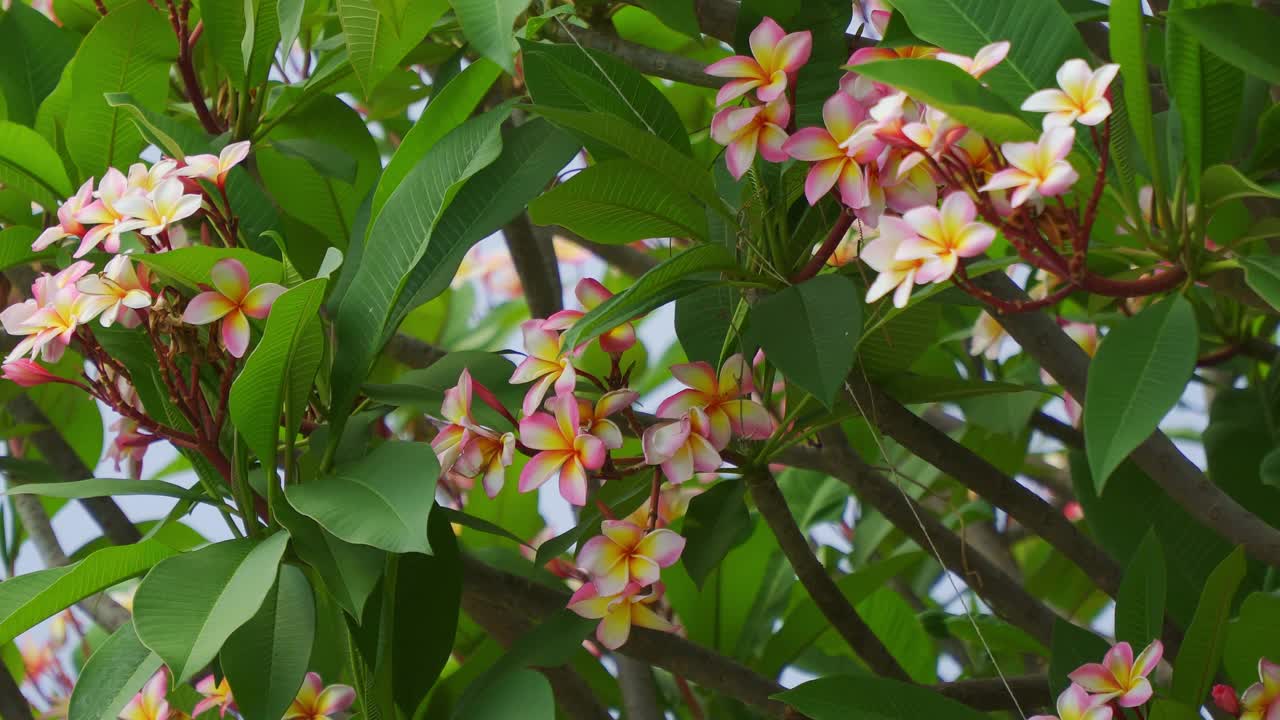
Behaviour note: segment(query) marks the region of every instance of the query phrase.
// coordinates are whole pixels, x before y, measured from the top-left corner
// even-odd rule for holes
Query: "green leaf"
[[[305,161],[320,174],[333,178],[348,184],[354,184],[357,178],[358,164],[354,158],[339,148],[326,143],[307,138],[271,141],[270,147],[287,156],[299,158]]]
[[[670,28],[694,38],[702,36],[693,0],[638,0],[639,5],[653,13],[664,24]]]
[[[86,559],[68,567],[42,571],[36,574],[50,573],[51,582],[28,580],[24,584],[31,593],[19,596],[7,595],[3,598],[4,615],[0,623],[0,644],[9,642],[23,632],[80,600],[109,588],[127,579],[143,573],[161,561],[175,553],[174,549],[156,539],[131,545],[105,548],[89,555]]]
[[[746,484],[736,479],[719,483],[690,501],[682,532],[687,541],[686,549],[682,554],[681,559],[692,580],[699,587],[730,551],[748,540],[752,532],[752,520],[745,503]]]
[[[196,131],[192,128],[185,127],[172,118],[155,113],[139,106],[131,94],[122,92],[103,94],[107,104],[114,108],[122,108],[129,112],[131,120],[147,142],[155,145],[167,155],[175,159],[183,160],[187,152],[199,152],[205,143],[194,144],[189,137],[186,147],[174,135],[181,137]]]
[[[553,720],[556,716],[554,698],[550,684],[543,675],[533,670],[521,669],[505,673],[488,683],[483,694],[476,695],[467,707],[466,716],[455,713],[453,717],[458,720],[506,720],[517,717],[523,720]]]
[[[748,336],[765,351],[766,356],[788,379],[830,408],[854,363],[855,351],[862,329],[862,305],[857,289],[847,277],[837,274],[823,274],[760,300],[752,308],[748,317]]]
[[[508,382],[515,366],[501,354],[478,351],[459,351],[449,353],[429,366],[404,373],[391,384],[366,385],[364,391],[373,401],[396,406],[411,406],[432,412],[440,408],[446,390],[455,386],[463,370],[468,370],[475,381],[490,389],[503,404],[518,406],[524,390]],[[510,422],[483,403],[475,403],[473,413],[479,422],[490,427],[509,426]]]
[[[249,539],[230,540],[169,558],[155,567],[137,588],[134,604],[134,619],[139,639],[161,657],[172,672],[174,683],[184,682],[212,661],[227,638],[256,614],[275,582],[279,565],[289,539],[288,533],[278,532],[260,543]]]
[[[460,125],[473,113],[501,72],[501,68],[486,59],[480,59],[471,64],[435,94],[395,151],[379,179],[372,201],[370,219],[375,221],[387,199],[435,144],[452,129]]]
[[[488,706],[491,688],[504,683],[509,676],[521,674],[526,667],[554,667],[568,663],[581,649],[581,643],[595,625],[595,621],[582,618],[566,609],[562,609],[543,620],[511,644],[499,660],[471,683],[456,704],[451,717],[455,720],[471,720],[488,716],[495,720],[506,720],[511,717],[525,718],[523,713],[483,716],[478,713]]]
[[[301,424],[312,384],[324,353],[324,337],[319,311],[328,280],[317,278],[298,285],[278,297],[272,306],[261,341],[249,356],[231,388],[229,399],[229,412],[234,425],[264,466],[274,467],[281,423],[281,410],[292,424],[282,430],[288,436],[296,434]]]
[[[877,720],[918,720],[922,718],[946,718],[950,720],[985,720],[986,715],[939,694],[927,688],[878,677],[845,675],[824,677],[804,683],[795,688],[772,696],[815,720],[848,720],[852,718],[865,718]]]
[[[1198,350],[1198,332],[1194,312],[1189,302],[1180,296],[1174,296],[1142,310],[1139,314],[1118,324],[1105,336],[1090,369],[1084,407],[1084,432],[1089,464],[1099,495],[1110,475],[1129,454],[1150,435],[1182,395],[1194,369]]]
[[[86,498],[139,495],[168,497],[200,501],[208,498],[202,492],[159,480],[145,480],[94,478],[77,481],[12,485],[4,494],[8,495],[29,494],[49,497],[81,499]]]
[[[63,69],[76,52],[76,37],[61,29],[40,12],[23,3],[12,3],[7,11],[0,17],[0,69],[0,105],[7,106],[7,119],[29,127],[34,127],[39,106],[57,85]]]
[[[442,507],[441,512],[447,518],[448,522],[483,533],[508,540],[531,549],[535,549],[519,536],[491,521],[452,508]]]
[[[497,64],[509,74],[515,75],[514,56],[519,48],[513,30],[515,20],[529,6],[529,0],[450,0],[462,28],[463,33],[470,45],[483,56]]]
[[[1280,616],[1280,594],[1256,592],[1249,595],[1242,604],[1237,618],[1231,621],[1226,630],[1223,658],[1228,677],[1239,687],[1245,687],[1258,681],[1258,658],[1275,656],[1275,648],[1280,647],[1280,626],[1274,619]]]
[[[1123,96],[1129,122],[1157,187],[1164,187],[1158,176],[1162,161],[1157,150],[1152,114],[1145,39],[1143,28],[1143,10],[1141,0],[1112,0],[1109,13],[1110,27],[1109,40],[1112,59],[1121,66]]]
[[[291,52],[301,30],[301,22],[307,6],[306,0],[276,0],[276,12],[279,28],[281,52],[286,56]]]
[[[275,49],[280,40],[280,21],[277,15],[277,0],[229,0],[211,4],[203,10],[204,31],[213,54],[219,65],[227,74],[234,85],[244,91],[266,82],[274,56]]]
[[[0,122],[0,182],[19,191],[48,211],[55,211],[60,200],[72,195],[72,187],[61,161],[54,149],[35,130],[10,122]]]
[[[292,546],[302,560],[316,570],[331,595],[344,610],[354,618],[361,617],[367,600],[381,576],[384,563],[384,553],[372,547],[347,542],[334,536],[309,517],[303,515],[286,502],[277,504],[273,509],[275,517],[290,534]]]
[[[660,264],[635,281],[631,287],[600,304],[577,321],[562,337],[563,347],[576,347],[623,323],[694,291],[720,283],[718,273],[737,269],[737,263],[731,251],[721,245],[703,244],[694,246]]]
[[[1067,688],[1071,683],[1068,675],[1083,664],[1101,662],[1110,645],[1099,636],[1066,620],[1059,618],[1054,623],[1051,638],[1049,677],[1050,690],[1055,696]]]
[[[162,665],[162,660],[139,640],[133,622],[129,620],[96,649],[81,670],[70,698],[68,720],[115,720],[122,709]]]
[[[1150,530],[1126,570],[1117,595],[1115,627],[1117,640],[1128,642],[1136,649],[1142,648],[1163,635],[1163,620],[1167,588],[1165,557],[1155,530]]]
[[[278,261],[244,248],[223,248],[198,245],[158,254],[142,254],[137,257],[152,270],[193,290],[198,289],[200,285],[210,285],[212,266],[224,259],[236,259],[244,264],[249,275],[251,287],[264,283],[279,283],[283,276],[283,265]]]
[[[1280,489],[1280,448],[1274,448],[1265,455],[1259,467],[1259,473],[1261,482],[1265,485]]]
[[[123,167],[137,158],[145,143],[141,133],[126,117],[127,111],[111,107],[104,98],[104,93],[130,93],[141,107],[154,109],[162,106],[167,95],[170,67],[177,54],[176,38],[164,15],[144,2],[133,2],[114,9],[96,23],[79,48],[71,72],[71,107],[66,126],[66,143],[71,157],[83,176],[100,176],[109,166]]]
[[[1280,257],[1265,255],[1259,255],[1250,257],[1241,257],[1237,259],[1244,268],[1246,284],[1276,310],[1280,313]]]
[[[719,368],[726,343],[732,334],[735,310],[740,300],[738,293],[731,287],[710,287],[680,298],[675,303],[675,332],[681,347],[690,361],[703,361]]]
[[[652,82],[626,64],[608,54],[582,48],[575,44],[554,44],[523,42],[522,63],[531,96],[538,105],[614,116],[639,129],[654,135],[686,155],[691,154],[688,133],[670,101]]]
[[[337,0],[337,14],[345,35],[350,62],[367,99],[373,94],[374,90],[424,38],[436,21],[449,7],[447,0]]]
[[[878,381],[879,386],[903,404],[915,404],[952,401],[995,395],[1007,395],[1028,392],[1046,393],[1046,389],[1008,382],[973,380],[951,376],[922,375],[908,372],[886,376]]]
[[[1234,598],[1247,570],[1246,560],[1243,548],[1236,548],[1213,572],[1205,583],[1196,612],[1187,630],[1175,662],[1170,696],[1174,699],[1198,707],[1207,695],[1214,678],[1220,667],[1226,635],[1227,623],[1230,618]]]
[[[1203,201],[1210,207],[1218,207],[1232,200],[1250,197],[1256,197],[1274,200],[1280,199],[1280,190],[1260,185],[1247,177],[1234,167],[1226,164],[1220,164],[1206,169],[1202,182]]]
[[[868,63],[848,68],[859,74],[895,87],[941,110],[995,142],[1035,140],[1038,132],[1018,115],[1013,106],[955,65],[931,59],[897,59]]]
[[[1035,91],[1056,86],[1055,73],[1066,59],[1089,57],[1089,53],[1066,12],[1056,0],[1028,0],[1011,3],[1000,0],[894,0],[893,7],[904,15],[913,33],[925,41],[949,51],[972,56],[981,47],[997,41],[1010,41],[1010,53],[1003,62],[983,77],[983,82],[1012,106],[1017,107]]]
[[[433,488],[440,468],[430,444],[390,441],[377,447],[366,457],[340,466],[304,484],[289,486],[286,491],[289,502],[301,513],[312,518],[337,537],[350,542],[374,547],[395,553],[414,552],[432,554],[427,536],[428,518],[432,504],[431,493],[423,493],[423,488]]]
[[[308,669],[316,627],[315,603],[310,586],[302,570],[291,565],[282,565],[276,582],[255,615],[228,637],[219,656],[228,684],[233,687],[237,709],[244,720],[276,720],[285,714],[296,696]]]
[[[551,559],[559,556],[585,537],[591,537],[599,533],[602,516],[598,505],[585,507],[580,513],[577,525],[561,534],[543,542],[538,546],[534,565],[541,567]],[[641,484],[633,485],[622,483],[606,483],[597,496],[598,502],[611,509],[614,517],[625,517],[642,505],[649,496],[649,488]]]
[[[1271,14],[1250,6],[1224,3],[1181,9],[1168,13],[1167,17],[1176,26],[1196,39],[1204,48],[1237,67],[1272,84],[1280,84],[1280,49],[1274,41],[1280,34],[1280,20]]]
[[[561,225],[590,240],[608,244],[623,244],[651,238],[673,237],[705,240],[708,234],[705,210],[687,193],[672,185],[669,180],[639,163],[618,158],[590,166],[529,204],[530,219],[541,225]]]
[[[0,229],[0,270],[40,260],[51,259],[57,252],[57,248],[51,247],[39,252],[31,250],[31,245],[38,236],[39,230],[33,227],[13,226]],[[29,202],[23,198],[24,203],[29,207]]]

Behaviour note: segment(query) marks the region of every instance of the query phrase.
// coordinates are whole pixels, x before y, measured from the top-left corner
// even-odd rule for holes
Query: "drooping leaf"
[[[1264,186],[1248,178],[1232,165],[1220,164],[1209,168],[1205,171],[1202,183],[1202,198],[1208,207],[1218,207],[1232,200],[1250,197],[1257,197],[1273,200],[1280,199],[1280,188]]]
[[[157,565],[141,583],[135,595],[134,620],[139,639],[161,657],[172,672],[174,682],[184,682],[211,661],[231,634],[255,615],[275,582],[280,561],[289,540],[288,533],[278,532],[260,543],[249,539],[225,541],[194,551],[171,557]]]
[[[785,377],[830,408],[853,365],[862,327],[861,304],[857,289],[848,278],[837,274],[823,274],[760,300],[752,308],[748,318],[748,334],[753,343],[763,348],[767,357],[781,370]]]
[[[731,550],[751,538],[752,520],[745,503],[746,484],[740,481],[728,480],[719,483],[693,499],[689,504],[682,531],[688,544],[680,559],[696,585],[701,587],[707,577]]]
[[[41,104],[57,85],[63,69],[76,51],[75,36],[61,29],[40,12],[23,3],[13,3],[0,19],[0,69],[0,94],[7,109],[7,120],[33,128]]]
[[[707,237],[706,215],[702,207],[686,192],[672,185],[667,179],[639,163],[625,159],[616,159],[590,166],[529,204],[530,219],[541,225],[561,225],[590,240],[608,244],[623,244],[645,239],[673,237],[703,240]]]
[[[824,677],[804,683],[792,689],[772,696],[815,720],[846,720],[853,717],[864,717],[879,720],[915,720],[928,717],[947,718],[951,720],[982,720],[986,715],[926,688],[880,677],[845,675]]]
[[[233,688],[237,708],[244,720],[275,720],[285,714],[298,692],[309,666],[316,626],[315,603],[310,586],[302,570],[292,565],[282,565],[276,582],[255,615],[228,637],[219,656],[228,684]]]
[[[1147,535],[1134,557],[1128,564],[1117,596],[1115,625],[1117,640],[1129,642],[1136,650],[1163,636],[1163,620],[1167,587],[1165,557],[1156,534],[1153,529]]]
[[[437,20],[449,7],[447,0],[338,0],[337,13],[344,33],[351,64],[367,99],[371,96],[376,88],[423,39]]]
[[[1244,267],[1246,284],[1278,312],[1280,312],[1280,258],[1268,255],[1259,255],[1248,257],[1240,257],[1239,262]]]
[[[303,515],[286,502],[277,504],[273,509],[276,518],[291,536],[291,545],[301,558],[318,573],[329,593],[340,606],[355,619],[361,617],[367,600],[382,574],[385,556],[383,552],[371,547],[347,542],[334,536],[309,517]]]
[[[280,49],[286,56],[291,52],[300,32],[302,19],[306,10],[307,0],[276,0],[276,13],[278,21],[278,29],[280,36]]]
[[[0,122],[0,182],[18,191],[50,212],[57,208],[58,201],[67,197],[72,193],[72,188],[60,159],[54,149],[35,131],[12,122]]]
[[[1170,694],[1173,699],[1198,707],[1207,695],[1221,664],[1228,620],[1231,616],[1234,598],[1246,572],[1246,558],[1242,548],[1238,548],[1228,556],[1208,578],[1205,584],[1194,616],[1188,627],[1174,665],[1173,680]]]
[[[136,495],[169,497],[199,501],[207,497],[201,491],[159,480],[145,480],[98,478],[92,478],[78,481],[45,483],[30,483],[11,486],[4,494],[8,495],[27,494],[61,498],[86,498]]]
[[[139,106],[131,94],[121,92],[117,93],[107,93],[103,96],[112,108],[122,108],[129,113],[130,119],[142,135],[145,141],[154,145],[170,157],[179,160],[184,160],[187,153],[202,153],[211,148],[202,130],[186,125],[175,119],[155,112]]]
[[[334,470],[304,484],[292,485],[286,489],[288,500],[299,512],[310,517],[336,536],[351,543],[367,545],[395,553],[417,552],[431,555],[427,532],[433,494],[423,490],[434,488],[439,470],[434,450],[428,444],[392,441],[378,446],[364,458],[338,466]]]
[[[1198,332],[1194,312],[1189,302],[1180,296],[1174,296],[1149,307],[1114,327],[1103,340],[1090,369],[1084,412],[1085,443],[1091,471],[1100,495],[1109,476],[1128,454],[1150,435],[1181,396],[1195,366],[1198,347]]]
[[[135,630],[133,621],[122,626],[97,648],[81,670],[70,698],[68,720],[117,720],[118,714],[159,668],[162,664],[161,658],[142,643]]]
[[[1170,21],[1196,39],[1205,49],[1241,69],[1272,84],[1280,84],[1280,50],[1274,40],[1280,33],[1280,19],[1262,10],[1246,5],[1224,3],[1185,8],[1168,14]]]
[[[513,30],[514,21],[529,6],[529,0],[452,0],[452,6],[462,26],[463,33],[471,45],[483,56],[500,66],[509,74],[515,74],[514,56],[519,48]]]

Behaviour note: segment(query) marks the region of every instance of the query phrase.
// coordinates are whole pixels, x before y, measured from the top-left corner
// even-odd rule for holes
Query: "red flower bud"
[[[1212,697],[1217,707],[1226,712],[1234,716],[1238,716],[1240,709],[1239,700],[1236,692],[1232,687],[1222,684],[1216,684],[1212,690]]]

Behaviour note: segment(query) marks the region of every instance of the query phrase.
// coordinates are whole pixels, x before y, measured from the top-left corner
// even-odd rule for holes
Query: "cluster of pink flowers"
[[[823,107],[824,127],[794,128],[792,105],[796,75],[810,55],[811,39],[809,32],[787,34],[773,19],[765,18],[750,36],[751,56],[732,56],[708,66],[708,74],[729,79],[717,95],[717,105],[727,105],[712,119],[712,138],[726,147],[726,164],[735,178],[742,178],[758,154],[769,163],[792,159],[811,164],[805,183],[805,196],[812,206],[833,192],[845,209],[877,234],[860,252],[862,259],[879,275],[867,292],[867,303],[892,293],[895,306],[906,306],[913,286],[946,281],[956,273],[960,260],[983,254],[997,235],[991,222],[1029,203],[1063,195],[1079,179],[1068,158],[1075,141],[1074,122],[1091,127],[1104,121],[1112,111],[1105,94],[1119,67],[1111,64],[1092,71],[1083,60],[1069,60],[1058,73],[1059,88],[1035,92],[1023,105],[1024,110],[1047,113],[1039,141],[1003,144],[998,153],[984,137],[939,110],[855,72],[848,73]],[[977,79],[999,64],[1008,53],[1010,43],[997,41],[969,57],[923,47],[857,49],[847,61],[852,66],[898,58],[931,58],[955,65]],[[864,7],[865,19],[882,30],[889,18],[887,7]],[[974,187],[958,187],[955,177],[979,178]],[[837,266],[860,253],[846,249]]]
[[[1068,675],[1072,683],[1057,699],[1058,716],[1042,715],[1035,716],[1029,720],[1108,720],[1120,715],[1119,708],[1137,708],[1146,704],[1153,696],[1155,690],[1148,679],[1163,657],[1163,644],[1156,639],[1135,658],[1132,648],[1127,642],[1118,643],[1107,652],[1101,663],[1086,664]]]
[[[194,707],[191,716],[171,706],[167,699],[170,683],[170,676],[166,668],[161,668],[129,702],[119,715],[120,720],[188,720],[192,717],[197,718],[216,708],[220,717],[225,717],[227,713],[236,711],[235,699],[226,679],[216,680],[211,674],[197,682],[196,689],[202,698]],[[337,684],[326,687],[318,673],[308,672],[302,685],[282,720],[335,720],[350,709],[355,700],[355,692],[350,686]]]
[[[1215,704],[1223,711],[1242,720],[1280,720],[1280,665],[1265,658],[1260,658],[1258,668],[1259,682],[1252,684],[1240,695],[1232,687],[1220,684],[1214,687],[1212,693]]]
[[[528,493],[555,479],[560,495],[575,507],[588,504],[593,480],[613,482],[647,470],[655,476],[649,527],[627,520],[605,520],[603,535],[585,543],[578,559],[582,584],[570,606],[584,616],[602,619],[597,638],[610,649],[624,643],[632,625],[670,630],[675,626],[651,607],[663,597],[658,570],[677,561],[685,542],[672,531],[655,527],[663,497],[662,479],[674,486],[721,468],[733,436],[753,441],[771,436],[778,425],[772,414],[755,399],[751,366],[738,354],[726,360],[719,372],[703,361],[672,366],[670,373],[686,387],[658,404],[654,420],[645,428],[634,410],[639,398],[621,367],[621,356],[638,342],[632,322],[623,323],[594,340],[612,360],[611,373],[603,378],[588,373],[578,364],[586,347],[565,348],[561,337],[588,311],[609,299],[612,294],[595,279],[583,279],[574,290],[585,310],[563,310],[546,319],[528,321],[521,327],[526,355],[508,381],[529,386],[517,415],[505,408],[491,391],[464,370],[456,386],[447,390],[441,408],[439,429],[432,443],[445,474],[480,481],[490,498],[500,492],[517,451],[530,457],[519,474],[518,490]],[[471,408],[474,397],[504,416],[516,431],[503,432],[478,423]],[[641,457],[615,457],[625,443],[620,420],[641,440]]]

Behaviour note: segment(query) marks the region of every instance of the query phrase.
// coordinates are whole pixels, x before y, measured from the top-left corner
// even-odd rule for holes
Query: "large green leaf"
[[[1280,49],[1274,41],[1280,34],[1280,19],[1269,13],[1250,6],[1224,3],[1181,9],[1168,14],[1170,21],[1197,40],[1207,50],[1239,68],[1272,84],[1280,84]]]
[[[49,574],[50,582],[30,580],[27,589],[30,593],[17,597],[10,595],[4,597],[3,608],[5,612],[0,622],[0,643],[7,643],[23,632],[80,600],[145,572],[159,562],[175,553],[173,548],[157,540],[150,540],[131,545],[105,548],[90,555],[84,560],[68,567],[42,571]]]
[[[282,565],[276,582],[256,614],[228,638],[219,656],[228,683],[233,689],[237,708],[243,720],[276,720],[285,714],[297,694],[309,667],[316,626],[315,602],[308,582],[302,570],[292,565]]]
[[[737,263],[731,251],[721,245],[704,244],[695,246],[665,261],[642,276],[630,287],[597,306],[576,322],[562,337],[563,347],[576,347],[623,323],[694,291],[720,283],[719,273],[737,269]]]
[[[304,484],[290,486],[286,490],[289,502],[300,512],[312,518],[334,535],[349,542],[367,545],[395,553],[414,552],[432,554],[427,535],[428,519],[433,500],[431,489],[435,487],[439,469],[435,454],[429,444],[392,441],[378,446],[366,457],[340,466]]]
[[[1258,657],[1275,658],[1275,648],[1280,647],[1280,624],[1274,621],[1280,615],[1280,597],[1274,593],[1255,592],[1249,595],[1242,604],[1237,618],[1231,621],[1227,627],[1223,659],[1228,677],[1239,687],[1245,687],[1258,681]]]
[[[705,211],[688,193],[672,185],[667,178],[639,163],[626,159],[614,159],[588,167],[529,204],[530,219],[541,225],[561,225],[590,240],[608,244],[623,244],[645,239],[672,237],[706,240],[708,232]]]
[[[1251,257],[1240,257],[1239,262],[1244,267],[1246,284],[1278,312],[1280,312],[1280,258],[1270,255],[1260,255]]]
[[[894,8],[905,16],[912,32],[923,40],[952,52],[972,55],[983,46],[998,41],[1008,41],[1012,44],[1007,58],[983,77],[983,81],[1012,106],[1017,107],[1034,91],[1056,86],[1055,72],[1066,59],[1089,57],[1088,52],[1067,13],[1056,0],[1020,0],[1016,2],[1001,0],[893,0]]]
[[[1274,186],[1264,186],[1246,177],[1235,167],[1225,164],[1219,164],[1208,168],[1204,174],[1202,184],[1203,200],[1207,206],[1214,208],[1233,200],[1250,197],[1256,197],[1274,200],[1280,199],[1280,190]]]
[[[56,209],[59,200],[71,196],[72,188],[61,161],[54,149],[34,130],[12,122],[0,122],[0,180],[6,187],[12,187],[49,211]]]
[[[467,705],[466,720],[505,720],[518,717],[522,720],[555,720],[555,701],[550,684],[542,674],[530,669],[517,669],[500,675],[486,685],[484,693],[473,696],[471,703]],[[455,713],[453,717],[460,720],[464,717]]]
[[[846,675],[825,677],[804,683],[792,689],[772,696],[815,720],[848,720],[852,718],[865,718],[877,720],[918,720],[922,718],[946,718],[950,720],[985,720],[986,715],[926,688],[879,677]]]
[[[250,539],[230,540],[169,558],[155,567],[140,584],[134,600],[135,625],[141,641],[162,658],[173,674],[174,682],[183,682],[206,666],[216,655],[228,637],[257,613],[275,582],[279,565],[289,539],[288,533],[278,532],[260,543]]]
[[[224,259],[236,259],[245,265],[252,287],[264,283],[279,283],[283,276],[283,265],[278,261],[243,248],[223,248],[198,245],[158,254],[144,254],[137,257],[151,269],[193,290],[202,285],[208,286],[211,282],[211,270],[216,263]]]
[[[117,720],[118,715],[123,708],[162,665],[162,659],[142,643],[131,620],[121,627],[96,649],[80,671],[69,703],[68,720]]]
[[[649,132],[685,154],[690,152],[688,133],[671,103],[649,80],[626,64],[607,54],[570,44],[544,44],[525,42],[522,57],[526,80],[533,99],[537,104],[570,110],[612,115],[639,129]]]
[[[734,316],[741,299],[736,289],[722,286],[703,289],[678,299],[675,304],[675,332],[681,348],[690,361],[704,361],[718,368],[727,342],[734,330]]]
[[[1121,66],[1122,89],[1127,118],[1133,130],[1146,162],[1158,187],[1164,187],[1158,176],[1161,161],[1158,154],[1152,117],[1150,90],[1147,72],[1146,38],[1143,29],[1143,10],[1141,0],[1112,0],[1109,13],[1110,27],[1109,40],[1112,59]]]
[[[207,497],[199,491],[187,488],[160,480],[144,480],[101,478],[92,478],[78,481],[45,483],[30,483],[11,486],[4,494],[8,495],[27,494],[61,498],[85,498],[138,495],[169,497],[182,499],[199,500]]]
[[[8,120],[30,127],[34,126],[40,105],[58,83],[63,68],[75,53],[76,45],[75,36],[59,28],[43,14],[23,3],[13,3],[0,19],[0,86],[1,104],[6,106]]]
[[[518,47],[513,31],[515,20],[529,6],[529,0],[450,0],[468,43],[486,58],[497,64],[513,76],[516,72],[514,60]]]
[[[681,532],[688,542],[680,560],[694,583],[699,587],[730,551],[748,540],[752,533],[752,519],[744,501],[746,490],[746,483],[736,480],[728,480],[719,483],[690,501]]]
[[[276,47],[281,39],[276,0],[236,0],[211,3],[202,9],[205,36],[218,63],[236,86],[246,91],[265,82],[270,71]]]
[[[897,59],[850,66],[851,70],[909,93],[913,97],[936,107],[994,142],[1035,140],[1037,133],[1005,99],[990,90],[956,66],[941,61],[929,59]]]
[[[1165,557],[1155,531],[1151,530],[1128,565],[1117,594],[1115,627],[1117,640],[1129,642],[1136,648],[1144,647],[1152,641],[1162,636],[1163,619],[1166,599],[1167,585]]]
[[[1198,332],[1194,312],[1189,302],[1180,296],[1173,296],[1116,325],[1104,339],[1090,368],[1084,408],[1084,433],[1089,465],[1100,495],[1109,476],[1129,454],[1150,435],[1182,395],[1194,369],[1198,350]]]
[[[309,517],[302,515],[287,502],[272,507],[275,517],[290,534],[292,546],[299,556],[319,574],[331,596],[352,617],[361,617],[366,602],[381,576],[384,563],[384,553],[372,547],[347,542],[334,536]]]
[[[0,229],[0,271],[19,265],[52,258],[57,252],[57,247],[51,247],[39,252],[31,250],[31,245],[38,236],[40,231],[36,228],[27,226],[13,226]],[[24,213],[30,213],[30,201],[24,197],[19,200],[25,206]]]
[[[1174,666],[1171,698],[1198,707],[1207,695],[1220,666],[1228,621],[1231,616],[1234,598],[1247,570],[1245,554],[1242,548],[1238,548],[1228,556],[1208,578],[1201,593],[1198,607],[1185,635]]]
[[[448,0],[337,0],[337,13],[345,36],[350,62],[367,98],[373,94],[374,90],[424,38],[436,21],[448,8]]]
[[[71,71],[71,107],[66,126],[66,145],[82,176],[100,176],[109,167],[126,165],[136,159],[145,142],[140,132],[128,119],[126,110],[109,106],[103,93],[125,92],[132,95],[142,108],[159,108],[167,97],[170,66],[177,55],[176,40],[172,28],[163,14],[144,2],[133,2],[114,9],[98,22],[81,44]]]
[[[857,289],[847,277],[837,274],[824,274],[756,302],[748,317],[748,336],[763,349],[770,362],[776,365],[787,379],[811,394],[830,408],[853,365],[862,327],[861,303]]]
[[[229,398],[229,410],[232,421],[264,466],[274,466],[282,412],[292,425],[283,429],[287,436],[297,434],[312,384],[324,354],[324,338],[319,312],[327,282],[325,278],[315,278],[287,291],[274,302],[261,340],[245,362],[244,367],[232,386]]]

